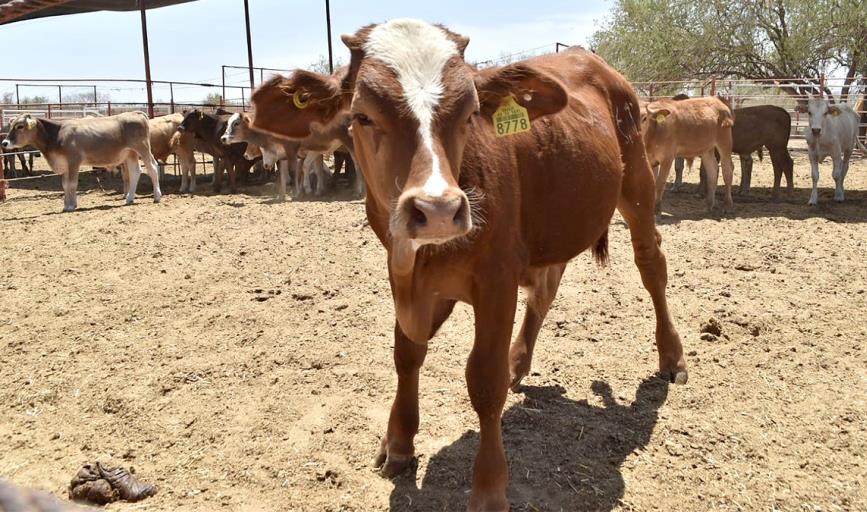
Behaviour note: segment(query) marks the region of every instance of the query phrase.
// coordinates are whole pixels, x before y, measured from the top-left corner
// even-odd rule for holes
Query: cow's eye
[[[353,115],[353,121],[356,122],[362,126],[368,126],[373,124],[369,117],[361,113],[357,113]]]
[[[18,130],[24,129],[22,128],[25,127],[21,124],[17,125],[15,129]]]

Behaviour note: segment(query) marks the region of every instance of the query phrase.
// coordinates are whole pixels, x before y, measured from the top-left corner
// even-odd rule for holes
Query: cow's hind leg
[[[640,273],[643,284],[651,296],[656,316],[656,342],[659,358],[659,370],[664,377],[675,383],[686,383],[688,375],[680,338],[674,326],[667,304],[666,294],[667,278],[667,265],[665,255],[661,248],[661,238],[655,226],[654,212],[650,206],[653,200],[650,193],[652,182],[652,175],[639,162],[627,168],[618,208],[629,226],[635,261]]]
[[[719,166],[712,149],[701,156],[702,163],[705,167],[707,179],[706,186],[706,203],[709,211],[712,211],[715,205],[715,197],[718,180],[719,170]]]
[[[77,192],[79,169],[77,165],[70,165],[66,173],[62,174],[62,183],[64,191],[64,212],[73,212],[77,207]]]
[[[427,344],[415,343],[404,334],[397,322],[395,322],[394,364],[398,378],[397,390],[388,421],[387,433],[382,439],[380,449],[373,461],[374,467],[379,468],[381,476],[392,478],[407,469],[411,464],[414,454],[414,438],[417,432],[419,423],[419,411],[418,394],[419,372],[427,353]],[[430,333],[431,338],[450,315],[455,305],[455,301],[442,301],[437,304]]]
[[[512,390],[517,390],[523,378],[529,374],[535,345],[542,324],[550,306],[556,295],[566,265],[553,265],[546,267],[530,270],[526,287],[528,293],[526,310],[522,326],[509,352],[510,366],[510,386]]]
[[[127,159],[126,164],[129,175],[129,188],[126,195],[126,204],[129,205],[133,204],[135,197],[138,182],[141,175],[141,169],[138,157],[134,155]]]
[[[741,170],[741,179],[739,191],[739,194],[743,196],[748,196],[750,193],[753,164],[752,155],[748,154],[749,155],[739,155]],[[776,176],[778,168],[774,167],[775,177],[775,193],[778,192],[779,180]]]

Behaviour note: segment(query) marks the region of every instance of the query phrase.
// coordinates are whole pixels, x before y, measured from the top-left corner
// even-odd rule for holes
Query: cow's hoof
[[[62,211],[62,212],[66,213],[70,212],[74,212],[75,210],[75,208],[73,207],[64,207]]]
[[[384,438],[380,448],[373,462],[373,467],[377,469],[379,473],[382,477],[391,479],[397,476],[411,468],[415,461],[414,455],[406,455],[388,454],[387,443]]]
[[[128,206],[133,205],[134,201],[135,200],[130,199],[126,199],[124,204]]]
[[[662,371],[658,373],[659,377],[667,382],[675,384],[682,385],[686,384],[688,380],[688,371],[685,369],[678,369],[680,370],[668,371]]]

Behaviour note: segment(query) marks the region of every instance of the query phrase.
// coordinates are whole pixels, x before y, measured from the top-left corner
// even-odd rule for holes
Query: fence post
[[[109,116],[113,115],[111,113],[111,101],[108,101],[107,104],[107,115]]]
[[[825,82],[826,78],[824,73],[821,73],[819,77],[819,93],[820,97],[824,97],[825,93],[824,94],[825,88]]]
[[[5,201],[6,197],[6,193],[5,192],[7,183],[5,179],[4,170],[4,164],[5,158],[0,155],[0,201]]]
[[[716,96],[716,80],[714,76],[711,80],[711,85],[710,96]]]
[[[173,94],[173,83],[169,81],[170,93],[170,105],[171,113],[174,113],[175,109]]]
[[[50,119],[51,119],[51,104],[48,104],[47,107],[47,118]]]

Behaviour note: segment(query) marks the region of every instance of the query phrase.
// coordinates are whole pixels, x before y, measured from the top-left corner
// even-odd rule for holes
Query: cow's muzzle
[[[472,228],[472,221],[469,202],[465,193],[457,187],[449,187],[442,195],[436,196],[429,195],[420,189],[409,190],[402,194],[398,202],[396,224],[392,226],[393,230],[404,231],[408,238],[422,245],[430,243],[444,243],[450,240],[467,234]]]
[[[812,128],[811,130],[813,135],[818,136],[821,134],[821,128]]]
[[[0,147],[1,145],[3,149],[8,149],[12,148],[12,143],[8,140],[10,139],[5,139],[1,142],[0,143]]]

